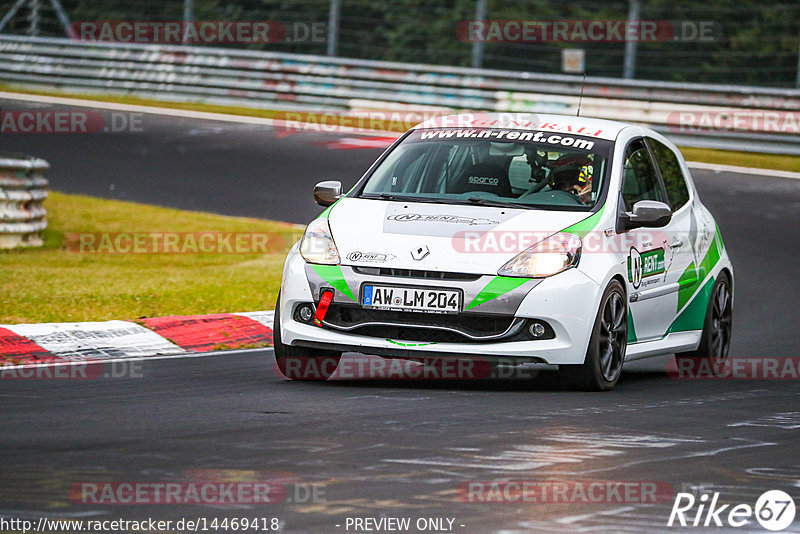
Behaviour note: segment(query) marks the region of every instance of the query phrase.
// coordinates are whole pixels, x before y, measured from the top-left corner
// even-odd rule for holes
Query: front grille
[[[373,337],[436,342],[466,342],[497,341],[501,335],[508,331],[508,337],[516,334],[520,328],[511,328],[515,321],[515,317],[472,314],[436,314],[366,309],[353,306],[331,305],[325,317],[325,325],[331,328],[344,330],[361,335]]]
[[[467,273],[445,272],[440,271],[418,270],[381,267],[353,267],[353,270],[361,274],[372,276],[382,276],[442,280],[467,281],[474,281],[480,279],[481,275]]]

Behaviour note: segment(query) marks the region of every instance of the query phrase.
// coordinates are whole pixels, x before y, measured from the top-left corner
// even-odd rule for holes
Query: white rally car
[[[479,357],[508,364],[535,363],[558,365],[559,374],[580,389],[606,390],[615,387],[625,361],[672,352],[682,359],[726,359],[732,329],[733,271],[717,225],[699,198],[682,155],[671,142],[650,129],[624,123],[558,115],[486,114],[458,115],[428,120],[407,132],[382,155],[348,193],[342,194],[340,182],[322,182],[313,191],[318,204],[328,207],[307,229],[287,257],[275,317],[274,342],[277,365],[290,378],[326,378],[333,373],[341,353],[350,351],[392,358]],[[311,374],[292,372],[314,357],[334,364],[318,366]]]

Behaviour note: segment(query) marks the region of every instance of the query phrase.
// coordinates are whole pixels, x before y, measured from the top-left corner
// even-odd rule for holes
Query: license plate
[[[390,310],[412,311],[432,313],[459,313],[461,306],[461,292],[457,290],[451,290],[374,285],[363,286],[362,305],[368,308]]]

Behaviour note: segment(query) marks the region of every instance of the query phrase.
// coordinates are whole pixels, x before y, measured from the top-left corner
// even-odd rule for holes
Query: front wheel
[[[618,281],[614,280],[608,286],[604,292],[591,335],[584,363],[580,365],[560,365],[559,373],[563,375],[571,386],[577,389],[593,391],[604,391],[613,389],[620,377],[627,347],[628,324],[627,319],[627,307],[624,289]]]
[[[276,365],[283,377],[292,380],[310,381],[317,380],[327,380],[335,371],[341,357],[341,352],[288,345],[282,343],[280,331],[280,293],[275,309],[273,328],[273,345]]]

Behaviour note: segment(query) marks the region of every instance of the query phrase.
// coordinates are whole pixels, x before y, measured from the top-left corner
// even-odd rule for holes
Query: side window
[[[530,189],[531,185],[531,167],[528,163],[525,155],[513,157],[509,165],[508,171],[510,184],[513,192],[518,195]]]
[[[660,171],[665,185],[670,206],[674,212],[687,203],[689,199],[689,193],[684,176],[676,155],[671,149],[662,143],[652,138],[648,138],[648,142],[653,150]]]
[[[654,165],[648,149],[640,138],[630,143],[626,149],[622,193],[626,209],[630,210],[637,201],[644,200],[653,200],[665,202],[663,192],[659,183]]]

